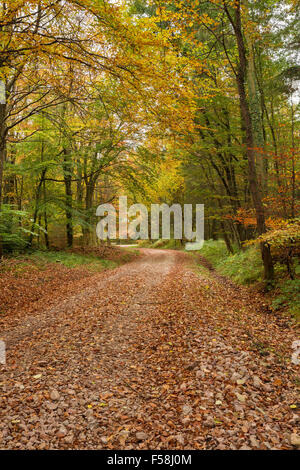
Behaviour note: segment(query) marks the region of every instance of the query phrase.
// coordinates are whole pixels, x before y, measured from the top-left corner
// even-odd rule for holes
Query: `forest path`
[[[0,448],[13,449],[61,449],[66,448],[105,449],[192,449],[291,448],[290,439],[299,427],[299,406],[296,387],[299,382],[299,367],[291,364],[292,342],[297,339],[294,330],[270,313],[260,297],[211,273],[198,274],[190,257],[180,252],[142,249],[143,256],[131,263],[88,278],[81,289],[50,308],[19,321],[0,335],[7,344],[7,365],[0,367]]]

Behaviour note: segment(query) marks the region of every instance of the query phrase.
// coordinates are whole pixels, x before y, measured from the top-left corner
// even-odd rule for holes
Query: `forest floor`
[[[0,316],[0,338],[7,343],[7,364],[0,367],[0,448],[5,449],[289,449],[300,446],[299,367],[291,362],[293,340],[297,340],[297,332],[286,319],[271,312],[263,297],[245,287],[237,286],[210,269],[197,270],[194,260],[183,252],[143,249],[140,257],[115,269],[86,274],[78,269],[53,272],[49,280],[42,271],[15,280],[15,296],[11,290],[4,298],[6,304],[5,315]],[[35,293],[30,297],[31,286]]]

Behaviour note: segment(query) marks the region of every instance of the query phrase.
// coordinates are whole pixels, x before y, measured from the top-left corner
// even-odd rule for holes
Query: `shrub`
[[[27,245],[27,236],[32,232],[24,227],[31,225],[29,218],[27,213],[23,211],[13,209],[11,206],[3,204],[1,207],[0,216],[0,238],[1,242],[4,252],[11,252],[24,249]],[[38,227],[37,223],[34,228]]]

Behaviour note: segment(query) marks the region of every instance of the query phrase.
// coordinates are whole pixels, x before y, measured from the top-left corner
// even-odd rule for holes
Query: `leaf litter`
[[[0,440],[2,449],[297,449],[299,441],[299,367],[291,362],[291,346],[297,337],[296,329],[269,312],[262,297],[210,273],[206,276],[196,274],[187,256],[179,252],[143,249],[140,259],[111,271],[89,275],[83,271],[63,269],[56,277],[57,287],[44,273],[35,273],[22,279],[20,291],[30,290],[34,278],[45,276],[43,291],[22,303],[16,295],[16,304],[11,301],[1,322],[1,337],[8,345],[7,364],[0,369]]]

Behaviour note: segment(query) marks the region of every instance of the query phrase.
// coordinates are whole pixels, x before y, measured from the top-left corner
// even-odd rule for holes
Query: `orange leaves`
[[[235,215],[229,214],[227,214],[224,218],[229,219],[242,224],[246,226],[256,226],[256,219],[254,211],[254,209],[250,209],[240,208]]]

